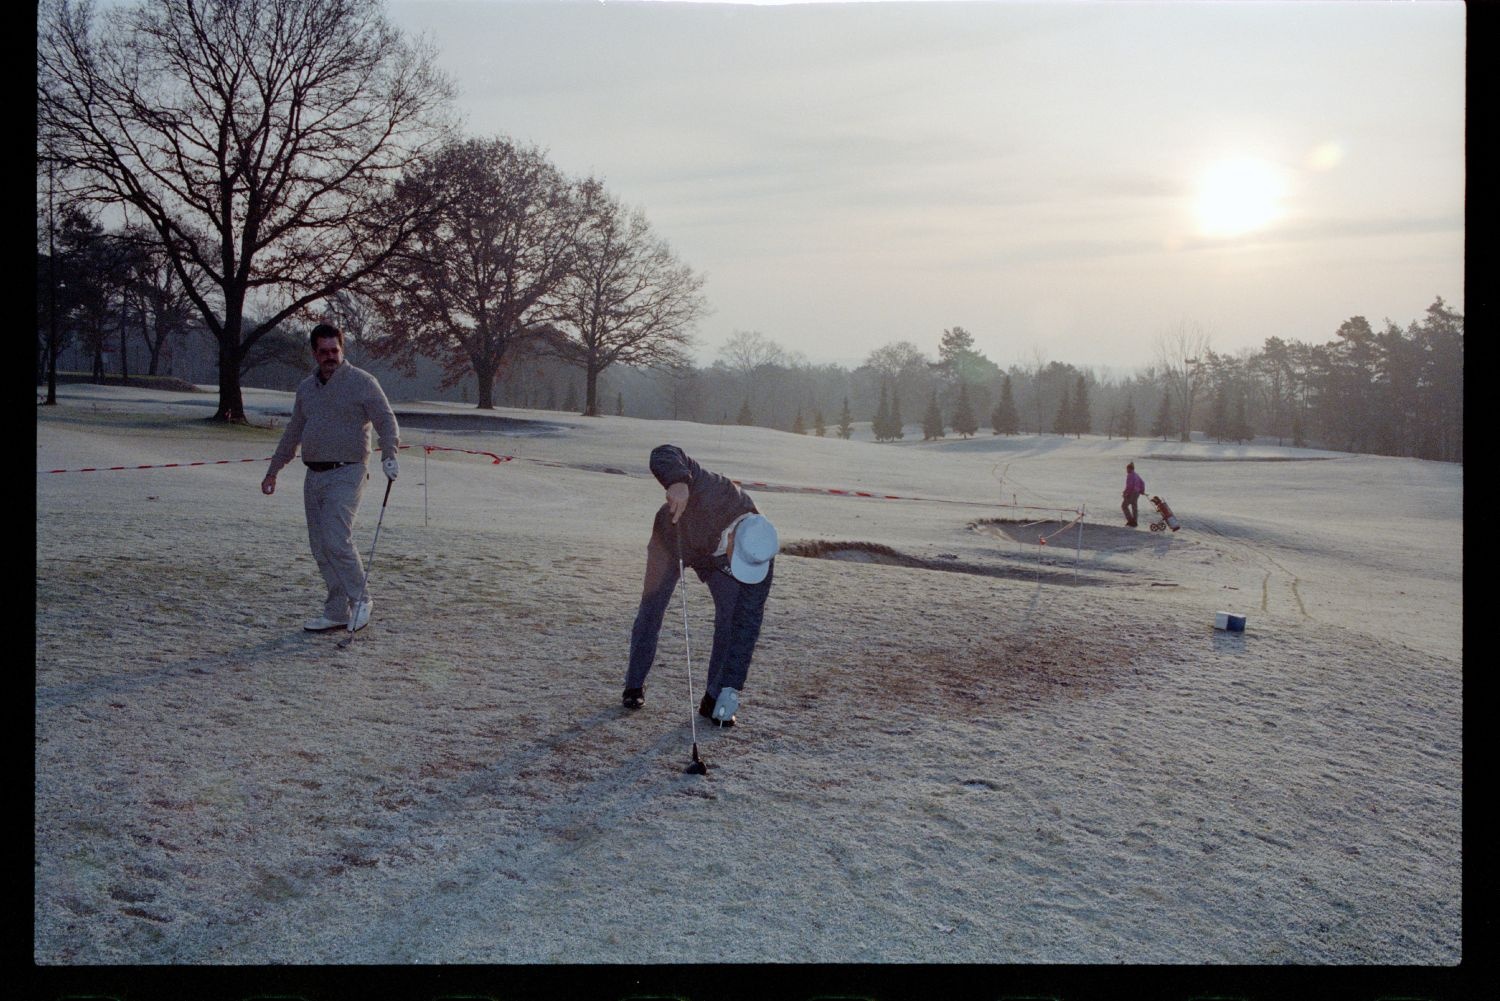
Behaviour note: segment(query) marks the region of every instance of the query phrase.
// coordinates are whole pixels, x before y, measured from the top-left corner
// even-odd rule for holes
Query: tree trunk
[[[221,344],[219,363],[219,405],[213,420],[231,423],[246,423],[240,379],[238,352]]]
[[[583,416],[595,417],[599,415],[597,400],[597,386],[600,370],[590,362],[586,366],[586,399]]]
[[[494,410],[494,394],[495,372],[496,366],[484,361],[475,361],[474,368],[478,400],[477,409],[488,410]]]
[[[226,324],[219,337],[219,406],[212,420],[230,423],[246,423],[241,384],[240,364],[242,355],[239,343],[241,317],[236,316],[226,316]]]
[[[148,349],[148,375],[153,376],[158,375],[159,339],[157,344],[153,344],[149,335],[148,320],[145,301],[143,297],[140,307],[142,331],[142,336]]]
[[[119,328],[119,340],[121,364],[122,385],[128,384],[129,374],[128,368],[127,311],[128,300],[122,292],[121,308]]]
[[[46,405],[57,405],[56,389],[57,383],[57,357],[60,352],[60,339],[56,334],[54,318],[52,329],[49,333],[49,342],[47,348],[47,384]]]

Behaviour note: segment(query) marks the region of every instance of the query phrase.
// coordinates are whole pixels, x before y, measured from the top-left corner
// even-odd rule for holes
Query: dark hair
[[[320,323],[312,329],[309,338],[310,348],[316,353],[318,339],[336,338],[342,348],[344,342],[344,338],[341,330],[328,323]]]
[[[1128,470],[1132,470],[1135,468],[1133,462],[1128,462],[1126,467]]]

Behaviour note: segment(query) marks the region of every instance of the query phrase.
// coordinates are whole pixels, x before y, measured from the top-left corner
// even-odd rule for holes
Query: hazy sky
[[[543,147],[566,174],[598,176],[625,203],[640,207],[685,262],[704,274],[711,313],[698,327],[700,361],[709,362],[733,330],[756,330],[815,362],[859,363],[876,346],[907,339],[934,356],[942,329],[960,324],[1002,366],[1036,357],[1125,371],[1150,362],[1157,336],[1186,322],[1206,330],[1221,353],[1259,346],[1269,336],[1323,343],[1351,314],[1408,324],[1438,295],[1463,310],[1465,9],[1461,2],[1089,2],[825,3],[790,5],[392,0],[391,16],[403,29],[428,33],[457,84],[469,134],[510,136]]]

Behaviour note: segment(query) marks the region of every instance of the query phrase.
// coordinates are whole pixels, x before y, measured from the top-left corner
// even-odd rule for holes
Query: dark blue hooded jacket
[[[715,558],[713,554],[726,527],[742,514],[758,511],[747,493],[727,477],[704,468],[675,445],[663,444],[652,450],[649,463],[651,471],[664,488],[685,482],[689,489],[689,499],[677,526],[672,524],[669,509],[665,504],[658,510],[653,526],[653,536],[674,556],[678,554],[678,532],[681,532],[681,556],[686,565],[694,568],[702,576],[723,564],[727,565],[727,556]]]

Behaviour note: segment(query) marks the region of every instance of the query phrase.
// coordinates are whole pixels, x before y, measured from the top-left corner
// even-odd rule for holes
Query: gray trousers
[[[352,603],[361,599],[365,581],[364,566],[353,540],[353,526],[367,477],[365,463],[357,463],[322,472],[306,469],[304,484],[304,500],[310,547],[327,588],[323,616],[332,621],[346,622],[350,621]]]

